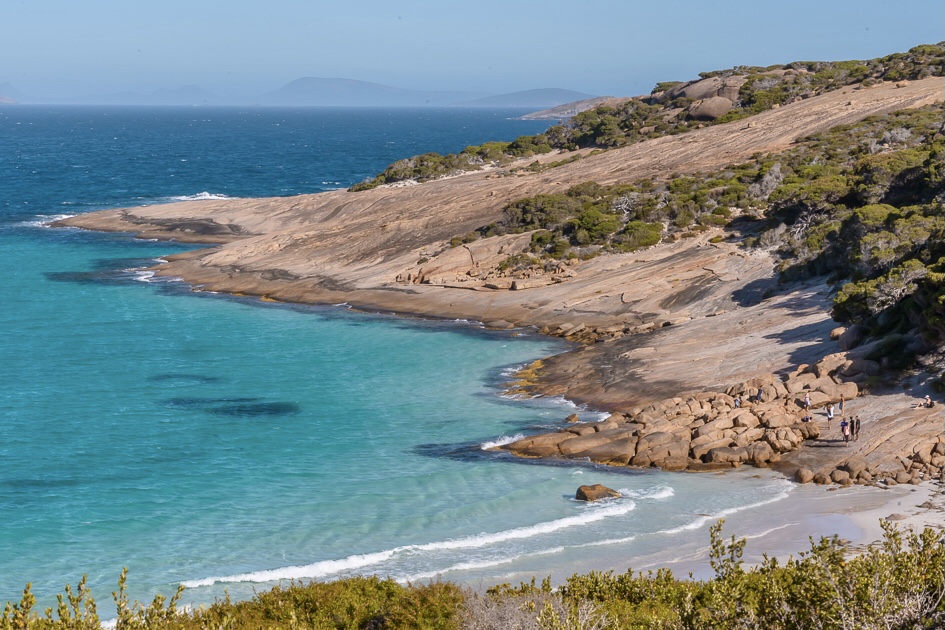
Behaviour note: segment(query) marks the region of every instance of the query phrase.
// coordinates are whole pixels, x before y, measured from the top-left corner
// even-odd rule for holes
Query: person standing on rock
[[[811,407],[811,403],[810,394],[806,392],[804,400],[805,411],[810,411]]]
[[[849,442],[851,434],[850,424],[844,419],[840,423],[841,430],[842,436],[843,434],[844,445],[847,446]]]
[[[861,425],[860,416],[855,416],[853,424],[853,435],[855,441],[859,439]]]
[[[843,417],[844,416],[845,398],[843,394],[841,394],[838,409],[841,417]]]
[[[832,403],[827,405],[826,409],[827,425],[829,430],[831,420],[834,418],[834,407]]]

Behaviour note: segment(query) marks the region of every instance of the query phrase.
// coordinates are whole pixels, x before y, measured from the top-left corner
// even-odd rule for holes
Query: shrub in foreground
[[[355,577],[334,582],[282,585],[244,602],[219,601],[206,608],[181,612],[177,607],[182,589],[169,601],[158,595],[148,607],[128,602],[123,571],[115,597],[117,630],[158,629],[340,628],[367,629],[585,630],[662,628],[686,630],[752,628],[793,630],[881,628],[888,629],[945,628],[945,537],[934,529],[904,533],[884,521],[884,541],[851,558],[836,537],[811,542],[811,549],[783,563],[768,557],[758,566],[745,568],[741,559],[746,540],[723,539],[721,521],[710,529],[710,562],[715,575],[709,580],[677,579],[668,569],[645,573],[594,572],[572,576],[556,590],[547,579],[537,586],[534,580],[515,587],[506,584],[479,593],[445,582],[406,586],[376,577]],[[83,578],[75,592],[67,586],[55,613],[50,607],[42,618],[33,611],[35,600],[28,585],[19,604],[7,603],[0,625],[0,630],[91,629],[100,627],[96,606]]]

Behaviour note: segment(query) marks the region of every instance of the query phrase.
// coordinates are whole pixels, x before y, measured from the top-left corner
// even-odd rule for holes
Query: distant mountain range
[[[214,94],[197,85],[189,85],[173,90],[162,89],[148,94],[126,91],[112,94],[79,96],[71,98],[37,98],[24,94],[8,83],[0,84],[0,96],[21,103],[131,105],[229,105],[371,107],[444,107],[449,106],[495,108],[510,107],[547,108],[592,97],[589,95],[569,90],[550,88],[530,90],[499,95],[468,91],[428,91],[404,89],[354,79],[305,77],[293,81],[273,91],[258,96],[242,97],[225,97]]]

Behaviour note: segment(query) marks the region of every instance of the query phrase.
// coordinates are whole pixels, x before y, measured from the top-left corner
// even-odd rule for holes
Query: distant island
[[[89,94],[63,98],[47,98],[27,95],[9,83],[0,84],[0,103],[110,105],[193,106],[219,106],[224,105],[298,107],[451,107],[547,109],[574,101],[582,101],[594,96],[585,93],[559,88],[543,88],[500,94],[472,91],[439,91],[407,89],[347,78],[303,77],[292,81],[272,91],[257,95],[225,96],[213,93],[198,85],[187,85],[173,89],[161,89],[148,93],[125,91],[107,94]]]

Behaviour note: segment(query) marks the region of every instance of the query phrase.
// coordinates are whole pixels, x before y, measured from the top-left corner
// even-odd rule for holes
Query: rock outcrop
[[[502,447],[512,453],[524,457],[584,459],[598,464],[696,471],[719,470],[748,464],[763,467],[780,460],[782,455],[797,450],[805,441],[820,438],[821,429],[804,408],[804,397],[809,396],[815,406],[853,400],[859,393],[856,383],[844,381],[841,373],[853,363],[842,353],[828,356],[812,366],[802,365],[783,380],[769,374],[730,386],[725,392],[704,392],[685,397],[674,397],[612,415],[601,422],[574,424],[560,431],[527,437]],[[865,468],[855,466],[828,478],[828,482],[843,483],[858,476]],[[935,445],[916,454],[917,461],[932,465]],[[794,476],[800,482],[818,481],[808,469]]]

